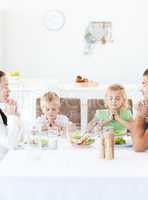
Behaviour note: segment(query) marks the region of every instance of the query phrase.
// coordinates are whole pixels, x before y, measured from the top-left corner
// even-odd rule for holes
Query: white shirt
[[[21,125],[19,117],[15,115],[7,115],[7,120],[8,126],[4,125],[1,115],[0,116],[0,146],[6,147],[9,148],[13,147],[12,148],[16,146],[18,141],[21,127]]]
[[[68,125],[69,121],[68,117],[64,115],[57,115],[57,117],[55,121],[56,124],[60,126],[65,127]],[[39,123],[43,125],[46,125],[48,121],[47,120],[45,116],[43,114],[42,116],[37,118],[35,123]]]

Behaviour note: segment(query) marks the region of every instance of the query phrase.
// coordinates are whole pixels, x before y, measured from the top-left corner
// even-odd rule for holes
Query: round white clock
[[[48,11],[45,17],[44,22],[45,27],[50,31],[57,31],[59,30],[64,26],[65,22],[65,17],[62,11],[56,10],[51,10],[49,11]]]

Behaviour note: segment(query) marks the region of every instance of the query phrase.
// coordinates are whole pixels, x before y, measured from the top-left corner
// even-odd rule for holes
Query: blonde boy
[[[56,129],[57,129],[60,135],[63,134],[66,127],[72,125],[67,116],[59,114],[60,108],[60,99],[58,95],[56,93],[52,92],[48,92],[42,96],[40,100],[40,104],[43,115],[37,119],[37,120],[43,124],[42,128],[43,130],[47,130],[51,128]]]

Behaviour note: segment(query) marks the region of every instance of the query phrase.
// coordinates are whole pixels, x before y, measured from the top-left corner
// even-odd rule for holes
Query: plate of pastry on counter
[[[98,83],[96,81],[90,80],[87,78],[80,75],[77,75],[75,79],[75,84],[76,86],[85,87],[97,87],[98,85]]]

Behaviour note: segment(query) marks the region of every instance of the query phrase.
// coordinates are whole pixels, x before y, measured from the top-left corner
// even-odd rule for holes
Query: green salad
[[[92,137],[87,134],[81,135],[81,132],[78,130],[76,131],[75,132],[71,134],[70,141],[72,144],[83,145],[90,145],[94,143],[95,141],[95,139],[91,138]]]
[[[115,144],[119,145],[124,144],[126,144],[126,140],[122,137],[119,137],[115,138]]]

